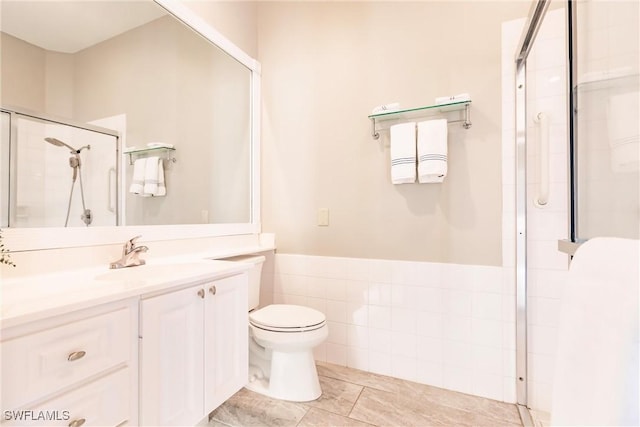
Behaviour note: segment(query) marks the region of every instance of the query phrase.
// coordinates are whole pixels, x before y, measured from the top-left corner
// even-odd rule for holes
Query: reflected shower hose
[[[71,204],[77,176],[79,176],[79,180],[81,195],[81,199],[83,211],[81,218],[87,227],[91,223],[92,219],[90,210],[86,209],[82,178],[80,157],[79,156],[79,151],[86,147],[82,147],[82,148],[75,153],[74,156],[70,157],[69,160],[70,165],[73,169],[72,183],[69,196],[67,211],[65,222],[65,227],[67,227],[70,214]],[[87,148],[91,149],[89,145]]]
[[[73,170],[72,183],[69,196],[67,212],[65,222],[65,227],[67,227],[71,208],[72,198],[76,180],[79,174],[81,197],[83,212],[81,216],[82,221],[83,221],[87,227],[92,221],[92,217],[91,210],[86,208],[84,194],[82,179],[80,153],[84,149],[91,149],[90,145],[83,146],[80,149],[76,149],[65,143],[55,138],[47,137],[45,141],[59,147],[66,147],[71,150],[72,155],[69,159],[69,164]]]

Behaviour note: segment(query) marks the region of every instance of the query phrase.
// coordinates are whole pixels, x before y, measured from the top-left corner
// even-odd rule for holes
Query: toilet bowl
[[[252,263],[253,267],[249,271],[249,381],[245,388],[276,399],[300,402],[315,400],[322,394],[313,355],[313,348],[325,341],[328,335],[328,329],[325,315],[319,311],[304,306],[284,304],[274,304],[258,309],[259,302],[261,271],[265,256],[242,256],[228,259],[234,261]]]
[[[322,394],[318,378],[312,350],[327,338],[328,330],[324,314],[316,310],[301,306],[281,304],[274,304],[250,313],[249,382],[246,387],[251,390],[278,399],[301,402],[315,400]]]

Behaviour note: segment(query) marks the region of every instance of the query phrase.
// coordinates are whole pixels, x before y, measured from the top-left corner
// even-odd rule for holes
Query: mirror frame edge
[[[250,108],[251,132],[250,180],[251,184],[250,223],[204,224],[151,225],[83,228],[3,228],[3,237],[10,252],[19,252],[115,244],[120,244],[135,235],[142,235],[145,241],[156,241],[239,235],[256,235],[261,233],[260,210],[260,141],[261,65],[257,60],[251,57],[185,5],[176,0],[152,0],[158,5],[184,24],[191,28],[250,70],[251,74],[251,104]]]

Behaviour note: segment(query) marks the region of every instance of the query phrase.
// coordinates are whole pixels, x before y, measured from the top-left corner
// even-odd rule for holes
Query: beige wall
[[[0,67],[0,101],[2,105],[20,106],[35,111],[44,111],[46,94],[45,79],[46,51],[38,47],[23,41],[5,33],[0,33],[0,50],[1,54]]]
[[[287,253],[496,265],[501,265],[501,107],[500,102],[501,62],[500,22],[528,14],[529,2],[455,2],[265,2],[258,5],[258,58],[262,64],[263,110],[262,133],[262,208],[263,230],[277,234],[278,250]],[[374,106],[396,101],[407,107],[431,104],[435,97],[463,92],[472,93],[472,128],[466,131],[457,125],[449,125],[449,173],[443,185],[391,185],[389,178],[388,131],[379,142],[371,139],[368,115]],[[330,209],[330,227],[316,226],[318,208]]]
[[[255,2],[245,1],[216,1],[186,0],[182,2],[196,13],[209,24],[231,41],[250,56],[257,59],[257,37],[256,33],[257,11],[257,7]]]

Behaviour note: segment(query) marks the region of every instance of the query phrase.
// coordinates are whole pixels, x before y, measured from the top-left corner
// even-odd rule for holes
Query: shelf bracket
[[[380,136],[379,132],[376,131],[376,125],[375,118],[373,118],[371,119],[372,125],[372,135],[373,139],[377,140],[381,137]]]
[[[463,127],[464,129],[468,129],[471,128],[472,124],[470,120],[470,104],[466,104],[465,107]]]

